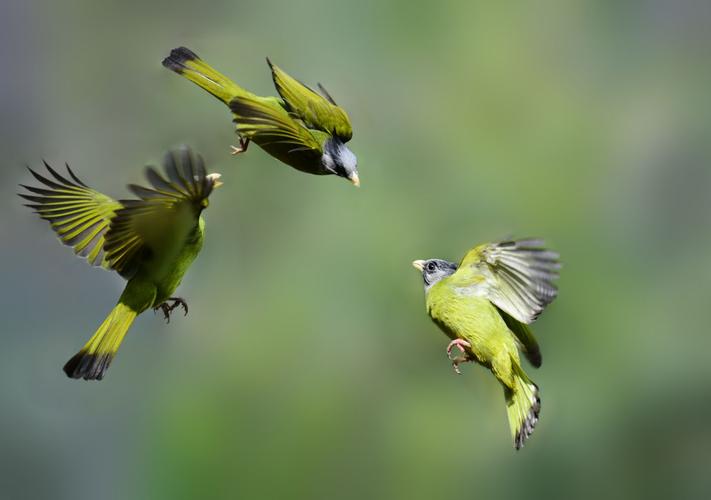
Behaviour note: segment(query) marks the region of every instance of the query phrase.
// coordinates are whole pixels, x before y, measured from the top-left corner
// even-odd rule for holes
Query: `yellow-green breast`
[[[434,322],[452,339],[461,338],[471,343],[471,350],[479,362],[488,366],[491,360],[500,354],[503,349],[507,351],[518,360],[518,354],[515,340],[495,306],[485,298],[452,286],[446,277],[431,287],[426,296],[426,305],[428,313]]]

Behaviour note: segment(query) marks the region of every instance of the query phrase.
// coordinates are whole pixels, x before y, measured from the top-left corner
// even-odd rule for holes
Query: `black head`
[[[455,263],[440,259],[429,259],[427,260],[417,260],[412,263],[415,268],[421,271],[426,289],[433,285],[442,279],[451,275],[457,270],[457,264]]]
[[[354,153],[338,138],[333,137],[325,140],[323,154],[321,162],[326,170],[335,175],[348,179],[356,186],[360,185],[357,168],[357,159]]]

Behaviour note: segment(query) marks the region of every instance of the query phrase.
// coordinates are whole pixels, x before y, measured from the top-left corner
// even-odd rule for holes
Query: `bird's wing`
[[[68,165],[66,166],[69,178],[62,176],[45,162],[45,166],[53,179],[45,177],[30,169],[31,174],[45,186],[41,188],[23,185],[31,194],[19,194],[25,199],[31,202],[28,206],[34,209],[39,216],[48,221],[63,243],[72,247],[76,254],[86,258],[89,264],[106,268],[110,267],[104,251],[105,236],[115,212],[123,207],[121,203],[87,186],[77,178]]]
[[[513,332],[515,336],[521,344],[523,352],[530,363],[537,368],[541,366],[542,362],[542,357],[539,346],[530,328],[525,324],[520,322],[502,310],[497,308],[502,318],[511,332]]]
[[[553,282],[557,277],[560,266],[558,253],[543,248],[544,242],[540,240],[530,239],[526,240],[509,241],[480,245],[469,251],[452,277],[461,286],[473,286],[499,308],[521,323],[528,324],[534,321],[544,309],[557,296],[557,289]]]
[[[272,72],[273,81],[279,94],[285,102],[291,112],[298,116],[308,127],[321,130],[339,138],[342,142],[346,142],[352,138],[352,128],[347,112],[337,105],[325,88],[319,84],[319,88],[324,95],[323,96],[289,75],[267,59]]]
[[[322,145],[311,131],[292,118],[281,106],[271,106],[262,100],[245,97],[237,97],[230,102],[230,107],[235,116],[234,120],[239,134],[250,139],[257,139],[259,145],[263,147],[276,146],[286,150],[290,153],[301,152],[312,154],[317,161],[323,153]]]
[[[163,163],[167,179],[152,167],[147,167],[146,176],[153,188],[148,188],[136,185],[129,185],[129,189],[141,199],[135,200],[121,200],[123,207],[117,211],[105,236],[106,242],[104,247],[110,267],[126,278],[132,277],[141,263],[152,258],[156,250],[168,247],[174,243],[183,241],[198,219],[195,207],[201,203],[206,206],[208,197],[215,185],[213,180],[207,175],[203,159],[186,148],[181,148],[167,153]]]

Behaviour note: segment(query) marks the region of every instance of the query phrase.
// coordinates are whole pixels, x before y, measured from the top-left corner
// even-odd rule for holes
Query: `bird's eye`
[[[434,272],[436,268],[436,264],[433,262],[429,262],[426,267],[427,271],[432,272]]]

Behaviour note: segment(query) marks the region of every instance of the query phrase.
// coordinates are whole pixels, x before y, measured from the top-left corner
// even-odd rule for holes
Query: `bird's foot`
[[[467,341],[462,339],[456,339],[451,341],[447,347],[447,354],[448,358],[452,361],[453,369],[457,374],[461,374],[459,367],[460,363],[469,362],[473,360],[466,351],[465,348],[471,348],[471,344]],[[460,351],[460,355],[453,358],[452,355],[452,350],[456,347]]]
[[[159,309],[163,312],[164,318],[168,324],[170,321],[170,314],[171,310],[170,305],[166,302],[164,302],[154,308],[154,313]]]
[[[188,312],[188,305],[186,301],[182,298],[178,297],[171,297],[167,300],[173,301],[173,303],[170,307],[171,312],[175,309],[180,306],[183,310],[184,312],[184,316],[187,316]]]
[[[171,315],[173,310],[180,306],[184,311],[184,315],[188,315],[188,307],[187,302],[183,299],[179,297],[169,297],[167,301],[162,303],[154,308],[154,312],[159,309],[163,312],[165,321],[169,324]],[[169,301],[172,301],[172,304],[169,304]]]
[[[461,356],[466,354],[465,348],[471,348],[471,344],[467,341],[463,339],[455,339],[450,342],[447,347],[447,355],[451,360],[451,354],[454,347],[457,347],[460,351]]]
[[[461,370],[460,372],[459,366],[460,364],[473,361],[473,358],[472,358],[467,355],[465,356],[459,356],[455,358],[449,358],[452,362],[452,366],[456,374],[461,375]]]
[[[231,150],[231,155],[235,156],[241,153],[246,152],[250,141],[248,138],[240,137],[239,138],[239,146],[237,146],[231,145],[230,147],[232,151]]]

